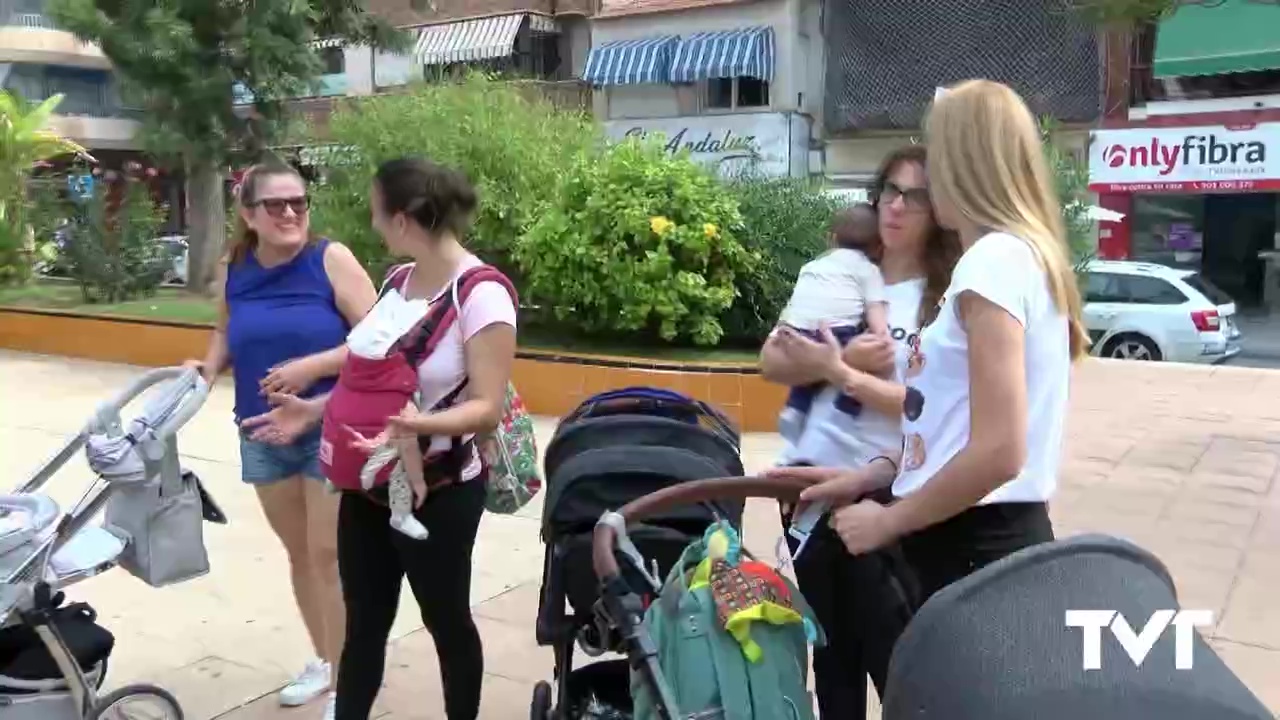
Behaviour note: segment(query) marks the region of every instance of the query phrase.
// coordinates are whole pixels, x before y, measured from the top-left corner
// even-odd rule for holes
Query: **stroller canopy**
[[[545,454],[547,493],[544,511],[544,534],[548,538],[590,530],[604,511],[615,510],[638,497],[672,485],[699,479],[743,475],[738,433],[714,409],[679,395],[646,388],[631,388],[590,399],[561,423]],[[655,525],[686,520],[705,526],[708,516],[704,509],[693,507],[677,509],[667,517],[650,519]],[[741,502],[717,509],[737,527],[741,518]]]
[[[1175,668],[1175,628],[1169,625],[1138,668],[1108,627],[1101,629],[1101,669],[1083,669],[1084,630],[1066,626],[1066,610],[1117,610],[1138,633],[1157,610],[1179,610],[1170,574],[1155,556],[1123,540],[1091,534],[1029,548],[1004,559],[940,591],[924,605],[894,648],[883,713],[884,720],[978,718],[985,720],[1259,720],[1273,717],[1196,632],[1193,642],[1193,669]]]

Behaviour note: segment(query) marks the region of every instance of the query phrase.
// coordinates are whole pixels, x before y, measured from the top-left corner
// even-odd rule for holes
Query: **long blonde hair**
[[[1035,118],[1021,97],[1006,85],[986,80],[969,80],[939,92],[927,117],[928,173],[931,191],[977,227],[1006,232],[1027,241],[1046,273],[1049,291],[1057,308],[1068,316],[1072,360],[1085,355],[1090,341],[1081,321],[1082,299],[1069,254],[1061,211]]]

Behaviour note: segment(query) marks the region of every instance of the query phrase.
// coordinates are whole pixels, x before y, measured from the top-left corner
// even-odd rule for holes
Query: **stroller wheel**
[[[533,691],[530,714],[530,720],[550,720],[551,716],[552,702],[552,690],[550,684],[544,681],[540,681],[535,686]]]
[[[86,720],[183,720],[183,712],[177,701],[169,692],[155,686],[139,684],[122,687],[98,699]]]

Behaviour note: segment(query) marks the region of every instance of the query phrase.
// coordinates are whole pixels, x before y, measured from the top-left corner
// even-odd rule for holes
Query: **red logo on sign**
[[[1152,138],[1149,144],[1135,145],[1112,144],[1105,149],[1102,156],[1103,162],[1110,168],[1131,167],[1155,167],[1161,176],[1171,175],[1180,166],[1245,167],[1262,164],[1266,159],[1266,146],[1261,142],[1255,141],[1239,142],[1221,142],[1215,134],[1185,136],[1180,144],[1172,145],[1163,143],[1157,138]]]

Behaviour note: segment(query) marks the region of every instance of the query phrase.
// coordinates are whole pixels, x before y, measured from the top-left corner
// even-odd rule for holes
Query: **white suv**
[[[1240,353],[1241,334],[1234,319],[1236,307],[1232,299],[1196,272],[1149,263],[1124,261],[1091,261],[1085,268],[1082,280],[1084,299],[1084,322],[1093,342],[1092,355],[1122,359],[1203,363],[1219,363]]]

